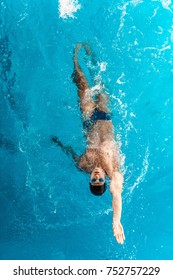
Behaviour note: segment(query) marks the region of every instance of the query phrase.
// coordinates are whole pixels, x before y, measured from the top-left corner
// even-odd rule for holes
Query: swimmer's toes
[[[82,44],[81,43],[77,43],[75,48],[74,51],[74,58],[76,58],[80,49],[82,48]]]
[[[87,55],[91,55],[92,52],[90,47],[89,43],[85,43],[84,46],[85,50],[87,54]]]

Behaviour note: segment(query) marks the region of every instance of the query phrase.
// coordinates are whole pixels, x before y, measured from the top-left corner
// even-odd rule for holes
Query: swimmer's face
[[[104,185],[105,181],[105,173],[103,169],[99,167],[96,167],[92,172],[90,178],[90,183],[94,186]]]

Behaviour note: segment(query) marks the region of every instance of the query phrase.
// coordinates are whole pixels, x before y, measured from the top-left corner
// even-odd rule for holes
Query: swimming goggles
[[[90,180],[90,183],[105,183],[105,180],[103,178],[95,179],[94,178]]]

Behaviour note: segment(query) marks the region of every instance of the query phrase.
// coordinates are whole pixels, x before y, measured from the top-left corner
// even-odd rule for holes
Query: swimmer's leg
[[[108,95],[107,95],[103,93],[99,93],[96,97],[96,101],[95,104],[98,109],[105,112],[110,112],[109,108],[108,107],[109,99]],[[87,55],[91,56],[91,60],[92,64],[96,65],[97,63],[95,56],[95,55],[92,51],[89,44],[87,43],[83,43],[76,45],[78,46],[76,50],[76,56],[78,52],[81,47],[84,47],[85,50]],[[91,75],[92,77],[92,73],[90,73]]]
[[[86,54],[90,57],[89,61],[92,62],[88,64],[88,70],[90,74],[92,80],[95,85],[95,83],[98,70],[98,64],[95,53],[91,50],[89,43],[83,43],[83,47],[84,47]]]
[[[82,48],[83,44],[77,44],[75,49],[74,52],[73,60],[75,69],[73,75],[73,80],[78,88],[78,92],[80,107],[81,110],[83,115],[87,115],[89,117],[92,113],[96,106],[96,105],[90,93],[88,82],[78,62],[78,53],[81,48]]]
[[[88,83],[86,78],[80,66],[79,67],[78,58],[78,53],[81,48],[82,48],[82,44],[77,44],[74,51],[73,61],[74,63],[74,67],[75,69],[73,75],[73,80],[76,84],[78,88],[79,91],[81,91],[81,96],[82,94],[82,92],[86,90],[87,88],[88,90]]]

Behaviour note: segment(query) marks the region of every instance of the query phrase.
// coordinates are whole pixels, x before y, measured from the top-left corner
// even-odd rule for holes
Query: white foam
[[[120,19],[120,23],[117,35],[119,38],[121,30],[123,29],[125,20],[125,16],[127,15],[127,8],[129,4],[127,1],[122,7],[118,6],[118,9],[122,11],[122,13]]]
[[[59,11],[60,17],[65,19],[69,17],[73,18],[75,17],[74,14],[75,13],[81,8],[81,6],[78,1],[79,0],[59,0]]]
[[[126,83],[120,80],[123,79],[125,75],[123,72],[120,77],[117,79],[116,83],[119,84],[124,84]]]
[[[135,119],[136,115],[132,112],[130,113],[130,117],[134,117]]]
[[[158,26],[158,31],[153,31],[157,34],[163,34],[163,28],[160,26]]]
[[[107,63],[105,62],[100,62],[102,63],[98,63],[98,64],[100,68],[101,73],[102,72],[106,71]]]
[[[86,93],[89,93],[89,95],[94,96],[100,93],[102,89],[101,84],[99,83],[94,86],[86,90]]]
[[[98,61],[97,66],[99,66],[99,70],[97,75],[95,76],[94,77],[95,86],[92,87],[92,90],[93,94],[98,93],[101,91],[105,91],[103,92],[106,93],[106,90],[104,85],[102,81],[102,72],[105,72],[107,68],[108,63],[106,62],[99,62]]]
[[[23,149],[22,144],[19,140],[19,146],[18,144],[19,149],[22,153],[26,153],[27,152]]]
[[[149,165],[149,149],[147,146],[146,150],[142,165],[143,165],[141,171],[141,172],[139,176],[132,187],[130,189],[130,193],[132,193],[134,189],[138,187],[141,182],[143,182],[147,173]]]
[[[143,0],[131,0],[131,3],[135,6],[143,2]]]
[[[105,210],[104,213],[104,214],[109,215],[109,213],[110,213],[114,210],[111,208],[109,208]]]
[[[173,13],[170,7],[169,7],[172,3],[172,1],[170,0],[161,0],[161,3],[163,7],[164,8],[168,10],[172,13]]]
[[[171,4],[171,0],[161,0],[162,6],[165,8],[169,8],[169,7]]]
[[[171,49],[171,45],[165,45],[168,43],[166,42],[167,43],[163,44],[161,48],[153,47],[146,47],[143,49],[144,51],[151,50],[155,50],[155,51],[159,53],[157,54],[160,54],[165,51],[168,50],[169,50]]]
[[[170,32],[170,37],[172,43],[173,41],[173,26],[172,24]]]
[[[163,7],[164,8],[172,12],[173,13],[170,7],[170,6],[172,3],[172,1],[170,0],[160,0],[161,3]],[[144,0],[131,0],[131,2],[130,3],[135,6],[144,2]],[[155,17],[158,8],[154,10],[154,15]],[[151,0],[154,1],[158,1],[156,0]]]
[[[158,12],[159,8],[155,8],[157,9],[154,9],[154,13],[153,14],[150,18],[150,20],[156,16],[157,14],[157,10]]]

